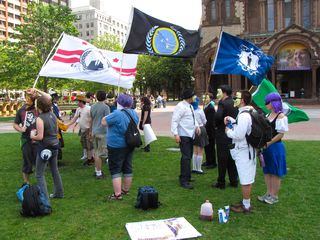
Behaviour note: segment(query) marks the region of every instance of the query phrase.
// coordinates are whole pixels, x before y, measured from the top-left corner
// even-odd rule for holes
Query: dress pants
[[[216,156],[215,141],[215,137],[213,138],[209,138],[209,143],[206,147],[205,145],[206,164],[204,165],[209,166],[217,166],[216,160]]]
[[[191,178],[191,161],[193,153],[193,139],[189,137],[181,136],[180,137],[181,140],[180,145],[181,156],[180,169],[180,177],[179,175],[180,184],[185,184],[190,182]]]
[[[220,184],[224,185],[225,183],[225,179],[226,171],[228,171],[229,178],[230,184],[235,185],[239,184],[238,183],[238,175],[236,167],[235,162],[232,158],[230,153],[230,149],[228,147],[229,144],[217,144],[217,148],[218,168],[218,181],[217,179],[218,184]]]

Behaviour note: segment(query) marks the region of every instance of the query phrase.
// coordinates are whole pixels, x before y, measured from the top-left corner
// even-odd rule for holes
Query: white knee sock
[[[202,169],[201,168],[203,156],[202,155],[198,155],[197,158],[197,170],[200,172],[202,172]]]
[[[195,171],[197,171],[197,160],[196,162],[197,158],[197,155],[193,154],[192,160],[193,166],[192,170]]]

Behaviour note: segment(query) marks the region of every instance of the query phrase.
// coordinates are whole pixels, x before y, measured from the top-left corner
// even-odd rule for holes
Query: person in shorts
[[[95,170],[95,175],[96,179],[102,179],[106,177],[102,171],[102,159],[100,158],[106,158],[107,156],[105,136],[106,134],[106,127],[101,125],[101,122],[102,118],[110,114],[110,110],[109,106],[105,104],[106,96],[106,92],[101,90],[99,90],[96,94],[97,102],[93,105],[92,105],[90,110],[92,126],[93,146],[94,150]]]

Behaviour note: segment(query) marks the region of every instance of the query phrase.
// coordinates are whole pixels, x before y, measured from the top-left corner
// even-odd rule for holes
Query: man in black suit
[[[213,99],[213,95],[211,93],[209,94],[208,95],[208,99],[209,103],[204,107],[204,111],[207,121],[206,125],[205,126],[207,133],[209,141],[209,143],[205,148],[206,162],[201,165],[205,167],[208,169],[214,168],[217,166],[216,159],[215,138],[215,114],[216,112],[214,106],[215,104]]]
[[[232,143],[231,139],[226,136],[225,129],[224,118],[227,116],[231,116],[236,119],[238,112],[238,108],[234,107],[234,103],[233,99],[231,95],[232,91],[231,87],[227,85],[221,85],[220,87],[222,94],[221,99],[218,104],[218,108],[216,114],[215,113],[216,133],[217,159],[218,159],[218,178],[216,183],[211,186],[213,187],[223,189],[225,188],[225,179],[226,171],[228,171],[229,179],[231,187],[238,187],[238,175],[235,163],[230,154],[230,147]]]

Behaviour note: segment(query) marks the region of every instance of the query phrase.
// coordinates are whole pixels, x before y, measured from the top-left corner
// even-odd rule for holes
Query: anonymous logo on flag
[[[179,31],[172,26],[168,27],[163,27],[155,26],[150,29],[150,30],[147,35],[146,40],[146,46],[147,50],[150,54],[167,55],[177,55],[181,53],[185,48],[185,41],[180,31]]]
[[[253,75],[257,74],[258,72],[258,68],[260,67],[259,62],[260,56],[263,56],[263,54],[260,50],[256,50],[252,48],[248,48],[247,46],[243,45],[241,45],[240,47],[240,51],[241,53],[237,56],[239,56],[238,65],[241,66],[242,70],[248,72],[248,74]]]

